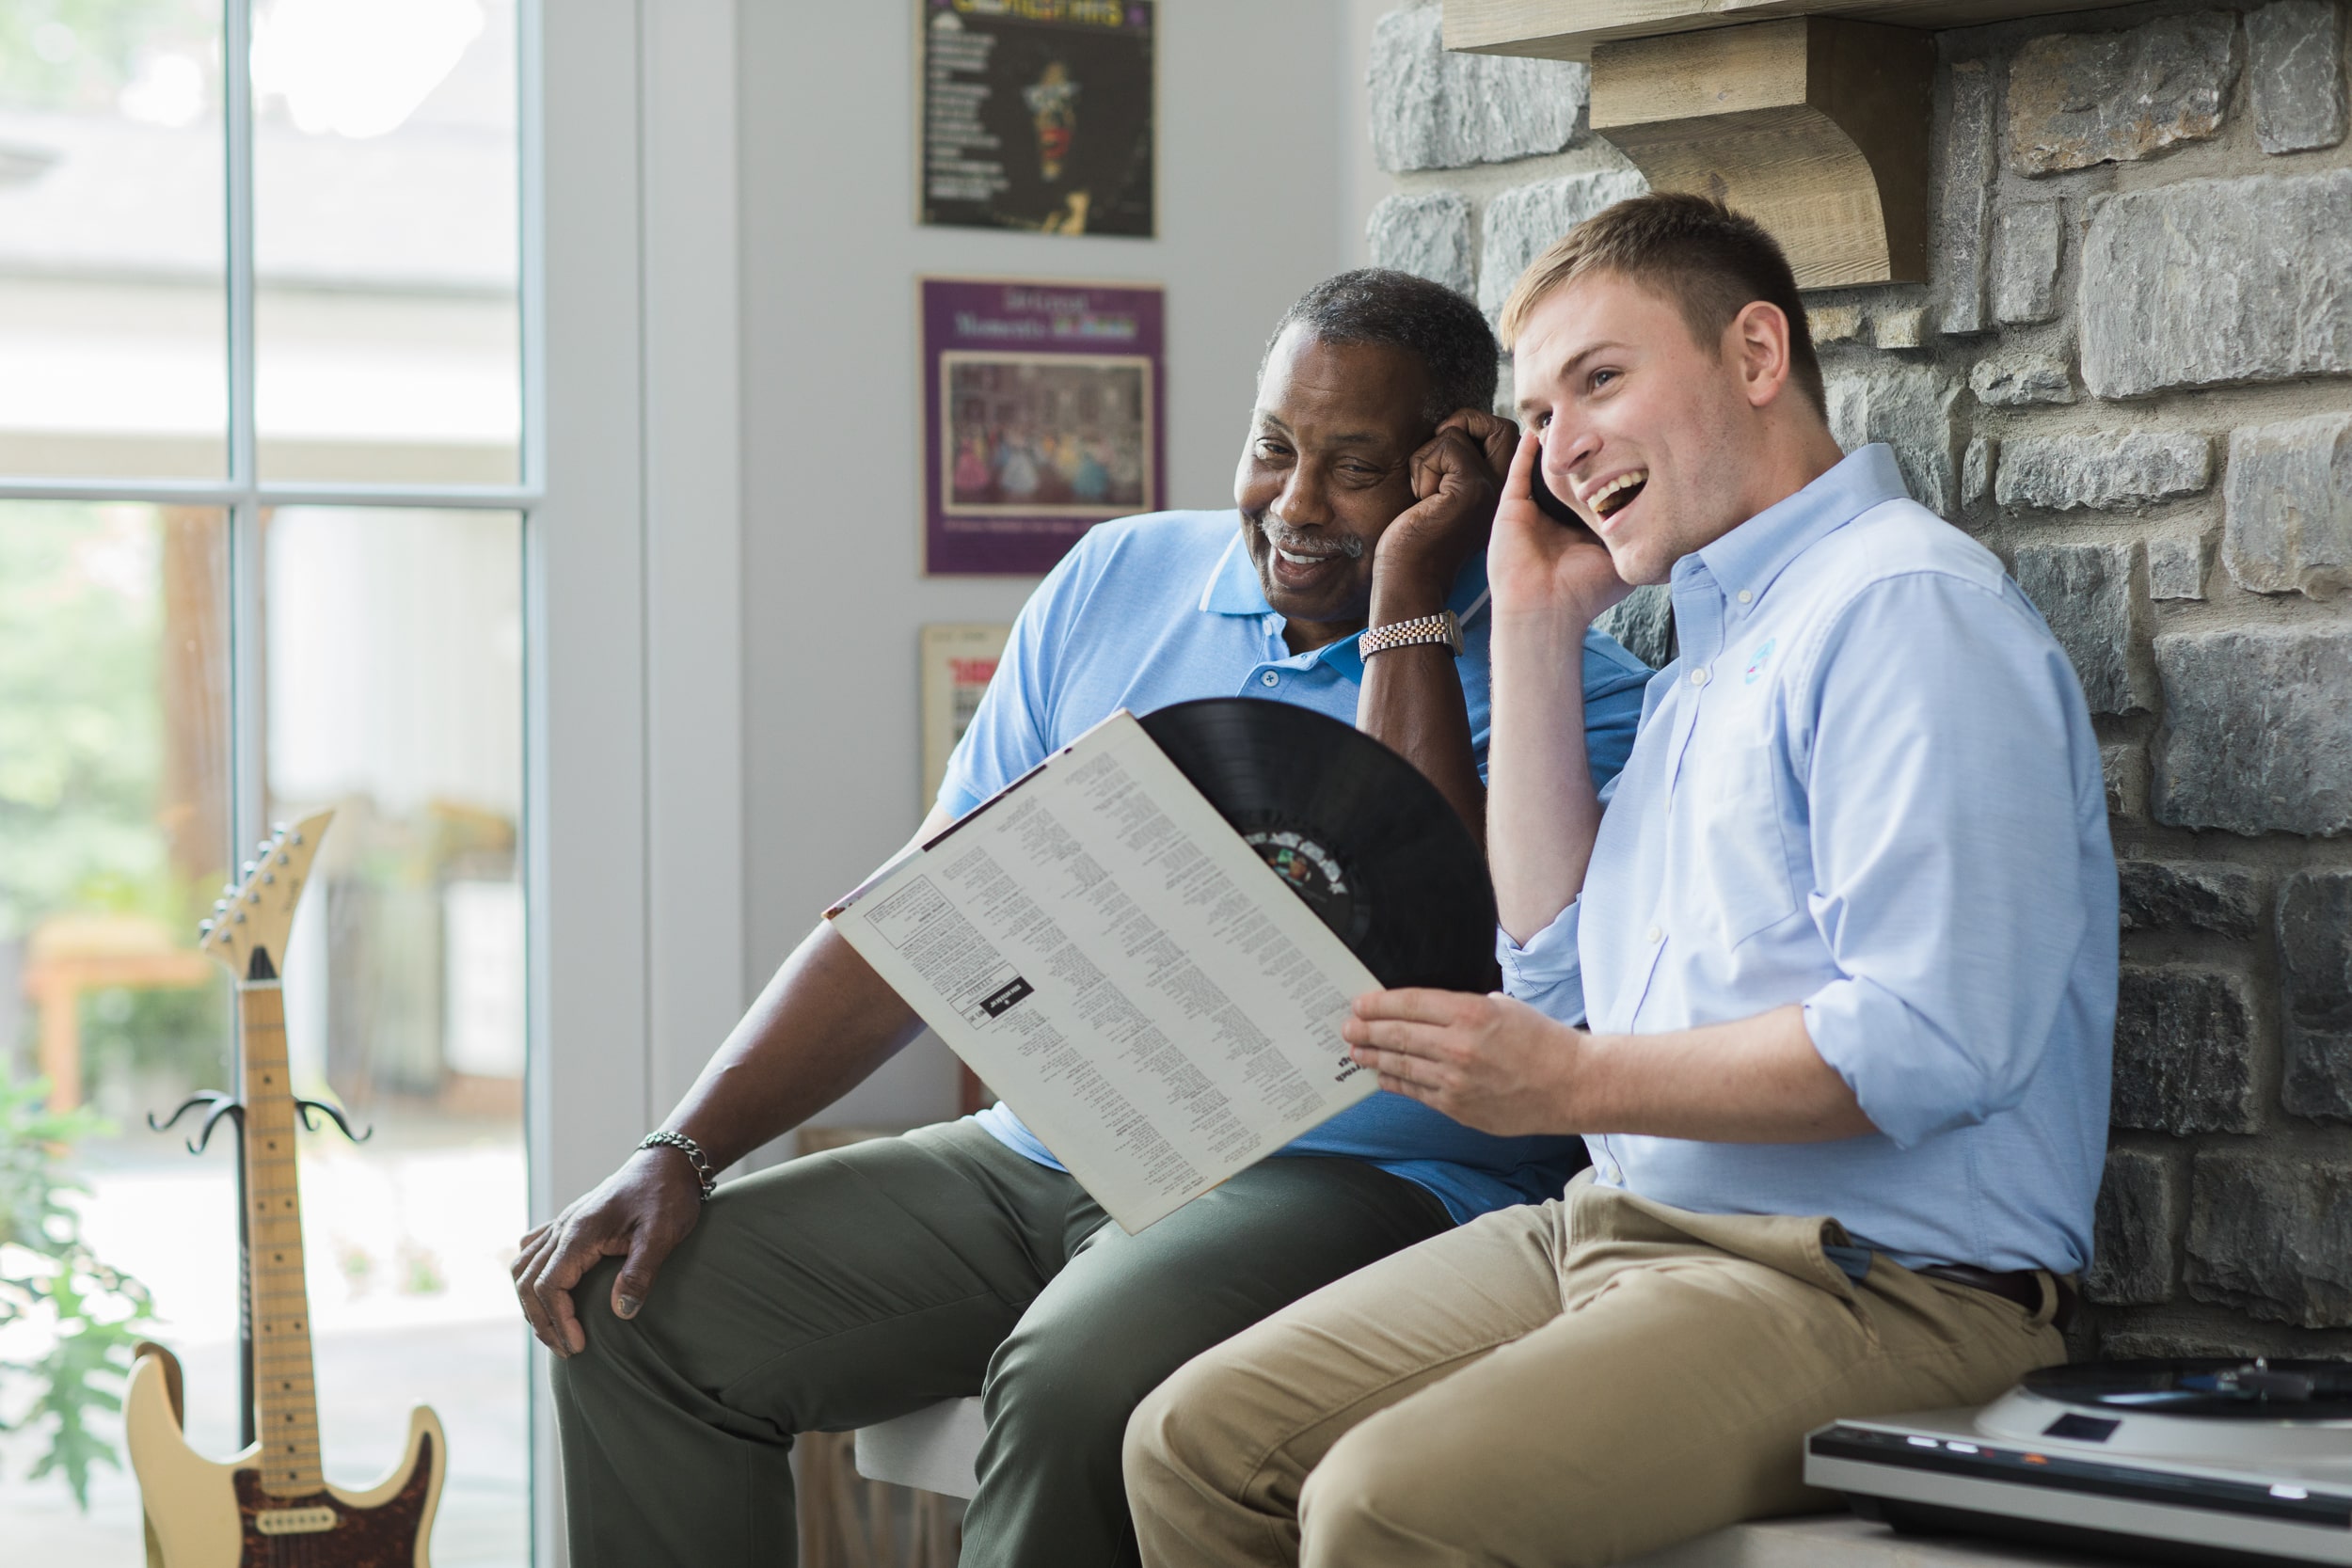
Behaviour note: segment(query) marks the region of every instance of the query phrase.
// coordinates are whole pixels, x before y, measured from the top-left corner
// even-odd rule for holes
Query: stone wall
[[[2352,146],[2345,145],[2347,16],[2341,0],[2278,0],[2259,7],[2138,6],[1941,34],[1934,102],[1931,282],[1808,294],[1839,438],[1892,443],[1917,497],[2003,555],[2077,665],[2102,742],[2122,883],[2122,950],[2112,1136],[2078,1354],[2122,1355],[2226,1350],[2352,1356]],[[1444,280],[1494,311],[1520,267],[1562,230],[1642,184],[1627,161],[1585,128],[1583,67],[1443,55],[1433,4],[1384,17],[1371,64],[1374,146],[1397,186],[1369,222],[1374,259]],[[1656,663],[1671,655],[1671,622],[1653,595],[1617,612],[1619,635]]]

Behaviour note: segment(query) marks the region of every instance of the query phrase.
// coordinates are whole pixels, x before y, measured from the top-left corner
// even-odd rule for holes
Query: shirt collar
[[[1726,596],[1746,590],[1759,599],[1782,571],[1815,543],[1864,513],[1888,500],[1904,499],[1909,495],[1890,447],[1881,442],[1862,447],[1795,493],[1753,516],[1695,553]]]
[[[1274,617],[1279,625],[1281,618],[1273,610],[1237,529],[1204,584],[1197,606],[1201,612],[1237,616]],[[1484,550],[1474,552],[1459,570],[1446,603],[1466,627],[1485,612],[1489,596]],[[1320,658],[1360,679],[1361,664],[1357,633],[1301,657],[1305,660]]]

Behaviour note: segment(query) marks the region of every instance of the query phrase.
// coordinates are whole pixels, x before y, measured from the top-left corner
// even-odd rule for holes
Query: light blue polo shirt
[[[1294,656],[1244,546],[1238,511],[1162,513],[1096,525],[1045,578],[1025,607],[971,725],[950,758],[939,802],[959,816],[1122,706],[1139,715],[1185,700],[1238,695],[1294,703],[1354,724],[1363,669],[1356,636]],[[1502,1206],[1556,1196],[1582,1151],[1570,1137],[1498,1138],[1475,1132],[1407,1098],[1379,1091],[1288,1145],[1284,1154],[1356,1157],[1419,1183],[1438,1196],[1458,1222]],[[1613,778],[1629,752],[1649,670],[1602,632],[1588,632],[1582,661],[1588,741],[1596,785]],[[1483,556],[1463,567],[1447,603],[1463,621],[1465,649],[1457,662],[1482,777],[1490,725],[1487,594]],[[998,1139],[1036,1163],[1063,1167],[1001,1101],[977,1117]]]

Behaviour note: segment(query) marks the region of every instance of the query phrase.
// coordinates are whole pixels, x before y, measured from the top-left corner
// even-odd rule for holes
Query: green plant
[[[30,1406],[13,1422],[0,1420],[0,1431],[54,1423],[47,1449],[28,1473],[31,1481],[61,1472],[85,1512],[93,1466],[121,1467],[112,1446],[90,1427],[91,1414],[121,1409],[120,1387],[133,1361],[133,1349],[152,1319],[150,1292],[139,1281],[98,1259],[81,1237],[79,1214],[64,1197],[87,1190],[66,1176],[63,1152],[75,1140],[105,1130],[102,1121],[83,1111],[56,1112],[47,1107],[45,1081],[0,1082],[0,1331],[22,1322],[46,1326],[54,1335],[48,1352],[29,1360],[0,1361],[0,1393],[12,1404],[29,1384]]]

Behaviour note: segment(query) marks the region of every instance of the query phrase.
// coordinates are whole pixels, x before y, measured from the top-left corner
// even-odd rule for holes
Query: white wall
[[[1343,59],[1350,0],[1164,0],[1160,7],[1159,238],[1148,241],[923,228],[914,223],[914,6],[903,1],[822,9],[754,0],[739,11],[743,388],[747,997],[834,897],[899,845],[920,816],[915,634],[926,621],[1010,620],[1033,580],[921,577],[915,277],[928,273],[1156,281],[1168,288],[1169,504],[1226,506],[1258,359],[1270,325],[1306,286],[1358,259],[1361,228],[1349,157],[1361,135],[1361,108],[1343,108],[1343,86],[1363,69]],[[955,1075],[945,1050],[926,1039],[820,1120],[909,1124],[953,1113]]]

